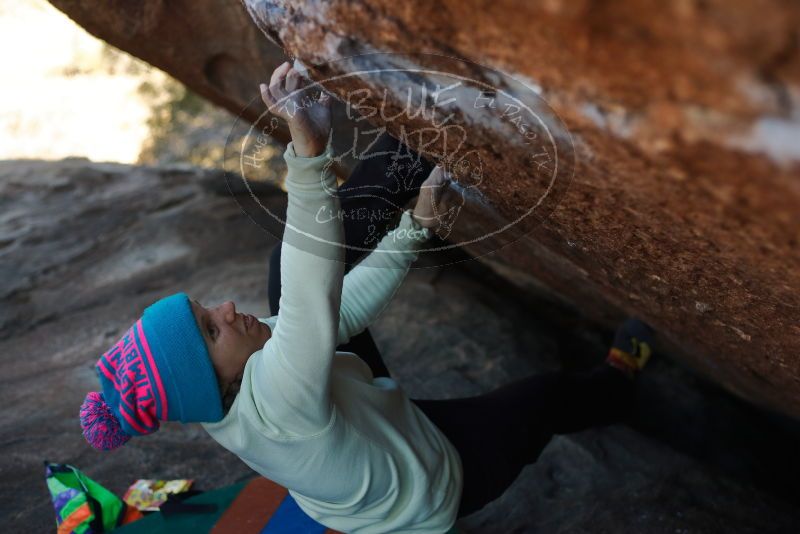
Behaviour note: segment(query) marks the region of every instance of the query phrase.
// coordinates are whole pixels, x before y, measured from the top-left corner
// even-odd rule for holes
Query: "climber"
[[[535,461],[552,436],[619,421],[633,406],[633,379],[649,358],[650,329],[638,321],[626,321],[618,330],[607,360],[588,374],[575,376],[555,373],[525,378],[480,396],[447,400],[410,400],[388,372],[367,330],[398,288],[424,241],[438,228],[437,213],[446,211],[448,184],[445,171],[436,167],[422,183],[414,208],[402,211],[397,228],[406,232],[388,232],[360,262],[345,256],[343,222],[335,217],[320,223],[314,216],[323,208],[331,214],[358,200],[358,194],[343,200],[336,195],[336,177],[331,171],[329,96],[323,95],[291,115],[277,104],[297,97],[307,84],[287,62],[275,70],[268,86],[262,85],[262,97],[271,111],[288,121],[292,140],[286,149],[288,204],[283,242],[270,270],[273,316],[262,320],[237,312],[232,301],[208,308],[180,293],[158,300],[96,364],[103,393],[89,392],[79,412],[84,435],[95,448],[107,450],[159,429],[159,421],[201,422],[210,436],[260,474],[288,488],[299,506],[319,523],[344,532],[447,532],[458,518],[476,511],[503,494],[525,465]],[[360,338],[359,353],[340,350]],[[365,237],[364,232],[346,238],[349,244]],[[360,169],[351,180],[366,180]],[[348,259],[353,268],[344,275]]]

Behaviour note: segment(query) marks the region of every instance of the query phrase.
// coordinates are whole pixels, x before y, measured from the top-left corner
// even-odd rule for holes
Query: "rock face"
[[[319,80],[347,74],[346,79],[326,85],[343,97],[357,90],[388,88],[388,108],[402,108],[397,79],[353,75],[365,66],[435,69],[438,61],[407,56],[421,51],[464,58],[511,75],[498,77],[484,69],[466,69],[473,78],[491,79],[499,90],[519,94],[520,81],[556,112],[552,117],[542,105],[535,110],[546,117],[538,130],[556,134],[551,149],[574,149],[574,157],[561,162],[562,186],[541,212],[515,226],[515,233],[466,247],[520,287],[546,287],[595,319],[610,323],[623,314],[637,314],[661,331],[663,344],[678,349],[689,364],[743,397],[800,417],[800,187],[798,105],[800,5],[771,0],[755,2],[712,0],[708,2],[637,0],[621,3],[549,0],[544,2],[434,2],[246,0],[245,4],[263,33],[307,64]],[[100,6],[87,1],[51,0],[91,32],[173,74],[197,92],[237,113],[255,95],[255,86],[274,63],[278,48],[265,44],[236,2],[117,2]],[[468,131],[463,148],[481,154],[484,176],[461,218],[467,226],[454,229],[455,241],[516,217],[528,207],[544,176],[525,162],[526,153],[504,127],[473,120],[469,107],[458,101],[448,109]],[[401,116],[389,121],[379,115],[369,120],[394,132],[415,127],[415,119]],[[372,56],[367,63],[340,58],[387,51],[399,56]],[[439,80],[420,72],[414,78],[418,86],[432,86]],[[377,92],[364,102],[376,106]],[[419,149],[423,139],[408,138]]]
[[[692,365],[745,397],[800,417],[800,165],[800,52],[798,48],[800,5],[788,2],[659,2],[652,0],[610,3],[560,1],[536,2],[394,2],[379,0],[312,2],[297,0],[244,0],[262,31],[309,65],[320,80],[348,74],[346,80],[326,84],[342,96],[383,83],[390,91],[372,94],[364,105],[402,109],[402,91],[391,91],[397,77],[366,77],[363,58],[341,60],[357,54],[394,53],[368,57],[370,69],[418,68],[417,85],[435,87],[440,60],[413,56],[419,52],[458,56],[491,67],[523,81],[551,105],[571,135],[576,152],[572,181],[549,212],[519,223],[525,238],[485,258],[514,280],[540,280],[596,318],[607,319],[621,312],[642,316],[659,330],[667,343],[681,348]],[[477,187],[488,205],[478,206],[469,224],[487,224],[489,208],[504,221],[513,221],[531,202],[525,192],[542,177],[523,163],[526,148],[512,140],[504,127],[474,120],[474,111],[459,99],[446,110],[469,131],[463,146],[483,155],[484,179]],[[370,119],[395,131],[416,127],[416,118],[375,116]],[[519,92],[504,80],[494,81],[499,91]],[[559,130],[553,118],[539,130]]]

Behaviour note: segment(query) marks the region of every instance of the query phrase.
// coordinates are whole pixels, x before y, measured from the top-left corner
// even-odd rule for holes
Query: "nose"
[[[228,323],[233,323],[236,317],[236,313],[235,304],[229,300],[217,306],[217,312],[221,314],[224,320]]]

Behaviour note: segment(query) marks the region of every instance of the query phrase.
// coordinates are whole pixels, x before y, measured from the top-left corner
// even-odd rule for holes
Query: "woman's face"
[[[193,299],[191,304],[196,321],[204,338],[215,370],[224,392],[230,384],[242,378],[246,362],[252,354],[262,349],[271,334],[269,327],[259,321],[252,315],[237,313],[233,301],[227,301],[213,308],[206,308]]]

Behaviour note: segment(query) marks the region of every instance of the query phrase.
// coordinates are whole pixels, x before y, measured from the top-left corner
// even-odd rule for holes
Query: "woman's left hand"
[[[459,204],[460,196],[453,187],[449,174],[438,164],[421,186],[419,195],[412,213],[413,218],[420,226],[434,230],[440,237],[445,238],[450,232],[463,200]]]
[[[271,113],[286,120],[291,134],[295,152],[299,157],[312,157],[321,154],[326,148],[331,130],[330,96],[323,91],[308,89],[309,83],[289,62],[283,62],[272,74],[269,86],[265,84],[260,85],[262,99],[269,108]]]

